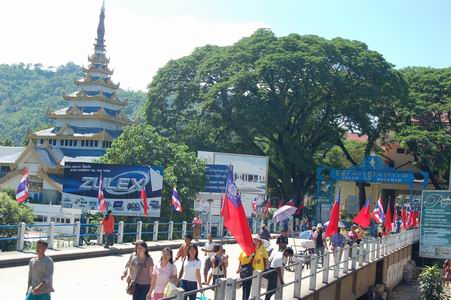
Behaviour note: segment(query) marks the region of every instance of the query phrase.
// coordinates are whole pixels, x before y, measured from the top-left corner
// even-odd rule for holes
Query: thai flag
[[[30,169],[26,168],[24,169],[24,173],[17,190],[16,195],[16,201],[20,203],[23,202],[28,199],[29,195],[28,188],[28,184],[29,170]]]
[[[373,211],[372,216],[375,221],[380,224],[383,224],[385,220],[385,215],[382,204],[382,200],[380,196]]]
[[[171,203],[174,210],[180,212],[181,214],[182,210],[182,209],[180,197],[175,187],[174,186],[172,193]]]
[[[104,212],[106,210],[107,206],[107,204],[104,197],[103,190],[103,178],[102,174],[100,175],[99,184],[98,196],[99,204],[99,210],[100,212]]]
[[[255,197],[252,201],[252,205],[253,211],[257,213],[257,202]]]

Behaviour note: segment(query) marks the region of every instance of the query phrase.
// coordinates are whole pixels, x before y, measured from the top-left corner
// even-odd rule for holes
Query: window
[[[53,217],[52,217],[50,222],[55,222],[55,218]]]
[[[10,172],[10,166],[0,166],[0,172],[7,173],[5,172]]]
[[[102,141],[102,148],[106,148],[106,142],[104,141]]]
[[[85,141],[83,139],[81,142],[81,146],[84,147],[85,145]]]
[[[70,219],[66,218],[65,221],[66,224],[69,224],[70,223]]]
[[[72,146],[73,144],[73,140],[69,140],[69,146]]]
[[[94,141],[92,139],[90,142],[90,147],[93,147]]]
[[[42,144],[44,144],[44,140],[42,139],[40,139],[39,143]]]
[[[56,218],[56,222],[59,223],[60,223],[61,219],[60,221],[60,218]]]
[[[77,146],[78,142],[77,140],[74,140],[74,146]]]
[[[405,152],[406,152],[404,148],[397,148],[396,151],[398,154],[405,154]]]
[[[98,141],[96,141],[98,140],[94,141],[94,146],[97,147],[98,147]]]
[[[64,142],[64,140],[60,140],[60,146],[63,146]]]

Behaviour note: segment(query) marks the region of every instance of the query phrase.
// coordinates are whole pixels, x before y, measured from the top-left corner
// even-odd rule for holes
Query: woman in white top
[[[198,249],[196,245],[190,245],[188,252],[188,259],[184,260],[183,267],[182,265],[183,270],[183,274],[180,279],[181,281],[181,288],[183,288],[185,292],[195,290],[202,287],[200,270],[201,268],[201,262],[198,258]],[[196,293],[194,293],[184,297],[185,300],[189,298],[191,300],[196,300]]]
[[[173,262],[173,256],[171,248],[167,248],[162,249],[162,254],[160,262],[155,265],[154,270],[152,275],[151,286],[149,292],[147,296],[147,300],[158,300],[163,298],[165,288],[168,283],[171,282],[175,283],[177,279],[177,269]],[[153,298],[150,297],[152,293],[153,290]]]

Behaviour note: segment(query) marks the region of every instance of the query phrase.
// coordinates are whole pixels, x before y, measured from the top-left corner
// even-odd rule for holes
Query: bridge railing
[[[380,238],[365,239],[358,244],[346,245],[344,248],[333,251],[327,251],[322,255],[297,256],[286,264],[284,268],[289,268],[294,269],[294,279],[281,285],[279,283],[275,289],[262,291],[261,287],[265,277],[269,277],[276,272],[276,268],[265,272],[255,271],[253,275],[244,279],[228,278],[221,278],[217,284],[192,291],[186,292],[181,288],[177,288],[175,295],[164,299],[165,300],[174,299],[181,300],[190,295],[206,292],[213,293],[214,297],[209,299],[237,299],[237,286],[250,280],[252,281],[252,289],[249,299],[257,300],[266,295],[274,293],[276,299],[283,299],[283,291],[288,287],[293,288],[292,294],[292,298],[298,299],[303,297],[307,291],[312,292],[332,281],[332,277],[337,278],[356,271],[367,264],[375,262],[419,240],[419,230],[415,229]],[[322,265],[320,268],[318,262],[321,257]],[[310,270],[304,270],[305,266],[310,266]],[[309,287],[303,289],[304,285]]]
[[[97,223],[85,224],[78,222],[74,224],[63,224],[51,222],[42,224],[30,224],[20,223],[16,225],[0,225],[0,250],[5,251],[15,249],[19,251],[35,249],[37,240],[42,239],[46,240],[49,244],[48,248],[53,249],[68,247],[75,247],[87,245],[99,245],[103,243],[103,235],[101,225]],[[114,231],[115,243],[119,244],[126,243],[142,239],[147,241],[168,240],[173,240],[182,239],[188,233],[192,233],[192,223],[182,222],[145,222],[139,221],[135,223],[125,223],[122,220],[114,225]],[[213,236],[217,238],[223,235],[223,227],[222,222],[212,224],[213,232]],[[208,231],[208,226],[204,226],[202,237],[206,238]]]

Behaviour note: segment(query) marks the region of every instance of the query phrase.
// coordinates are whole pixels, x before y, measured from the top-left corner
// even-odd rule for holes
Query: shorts
[[[209,257],[207,257],[204,264],[204,274],[209,272],[209,271],[212,267],[212,265],[211,258]]]

